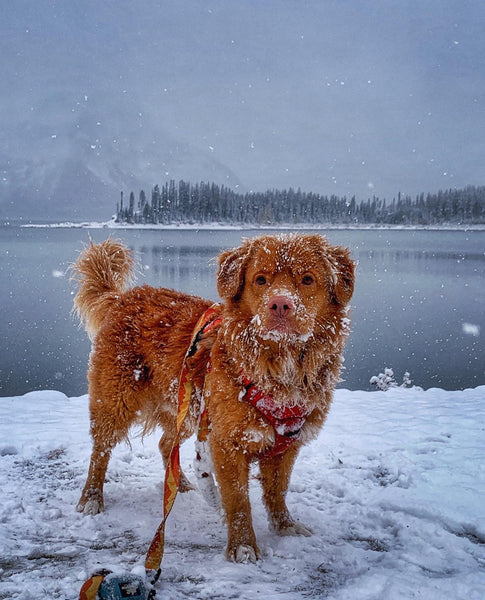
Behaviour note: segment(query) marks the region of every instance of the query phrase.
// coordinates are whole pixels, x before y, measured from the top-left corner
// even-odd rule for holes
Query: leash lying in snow
[[[79,596],[80,600],[120,600],[124,599],[133,600],[149,600],[155,597],[155,591],[153,587],[145,582],[144,579],[136,575],[132,575],[118,576],[107,570],[102,570],[93,574],[83,585]]]
[[[153,586],[159,578],[161,571],[160,567],[164,551],[165,525],[177,495],[180,478],[180,443],[183,424],[190,406],[193,388],[188,359],[194,355],[209,334],[221,324],[221,305],[215,303],[203,313],[196,325],[183,364],[179,381],[176,433],[165,474],[163,504],[163,518],[150,545],[145,560],[146,581],[135,575],[117,576],[107,571],[96,572],[84,584],[81,589],[79,600],[118,600],[126,598],[133,600],[148,600],[155,597],[155,590]],[[264,393],[244,376],[242,382],[245,390],[240,400],[245,400],[265,417],[275,430],[275,444],[263,456],[275,456],[284,452],[299,436],[300,431],[312,409],[305,409],[297,405],[293,407],[281,406],[269,395]],[[199,486],[207,502],[216,508],[220,506],[218,491],[213,478],[208,440],[210,428],[207,406],[203,404],[196,444],[196,457],[194,467],[199,480]],[[203,394],[203,400],[210,395],[210,390],[206,388]]]

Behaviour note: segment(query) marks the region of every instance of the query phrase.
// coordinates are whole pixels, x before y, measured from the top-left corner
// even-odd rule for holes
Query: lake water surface
[[[459,389],[485,384],[485,231],[331,230],[324,233],[332,242],[348,246],[358,264],[355,294],[352,303],[352,332],[347,345],[343,387],[351,389],[371,389],[369,378],[392,366],[398,380],[408,371],[417,386]],[[90,236],[97,242],[111,235],[121,239],[137,253],[140,264],[138,282],[178,289],[217,300],[214,258],[221,249],[238,245],[241,238],[256,235],[257,231],[158,230],[40,229],[0,227],[0,292],[1,296],[0,339],[0,396],[17,395],[36,389],[57,389],[69,395],[86,394],[86,369],[90,345],[85,333],[70,314],[74,290],[66,271]]]

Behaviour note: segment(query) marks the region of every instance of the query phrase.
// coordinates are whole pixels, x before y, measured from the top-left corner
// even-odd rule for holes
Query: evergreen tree
[[[133,190],[130,194],[129,200],[128,219],[127,219],[129,223],[133,223],[134,222],[135,206],[135,198]]]
[[[329,197],[313,193],[305,193],[301,189],[269,190],[263,193],[254,192],[243,194],[236,193],[225,186],[202,182],[193,185],[180,179],[177,184],[172,180],[163,184],[162,189],[157,185],[153,188],[149,204],[146,199],[145,192],[141,189],[136,212],[134,192],[130,192],[128,208],[124,206],[123,193],[117,208],[117,221],[132,223],[202,223],[209,222],[252,224],[294,224],[305,223],[317,225],[334,224],[400,224],[409,225],[460,224],[485,223],[485,187],[468,186],[464,189],[439,191],[435,194],[419,194],[413,199],[408,195],[404,196],[401,192],[389,203],[375,196],[358,202],[354,196],[350,199],[333,195]]]

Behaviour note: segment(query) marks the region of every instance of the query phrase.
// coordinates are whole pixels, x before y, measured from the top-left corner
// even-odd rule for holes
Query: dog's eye
[[[306,286],[309,286],[313,284],[314,282],[314,278],[310,275],[306,274],[302,279],[302,284]]]
[[[264,275],[258,275],[255,280],[255,284],[259,286],[263,286],[266,285],[267,281],[266,277],[262,276]]]

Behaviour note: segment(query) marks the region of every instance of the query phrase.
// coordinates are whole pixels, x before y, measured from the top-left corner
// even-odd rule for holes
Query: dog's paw
[[[77,511],[86,515],[92,515],[90,516],[96,515],[103,511],[104,509],[103,501],[96,498],[85,500],[80,500],[76,508]]]
[[[258,548],[249,545],[241,544],[237,546],[232,548],[228,548],[227,553],[227,557],[230,561],[238,563],[256,563],[260,557],[260,553]]]
[[[279,535],[284,536],[302,536],[309,537],[313,535],[313,531],[299,522],[297,520],[291,524],[280,528],[276,530]]]

